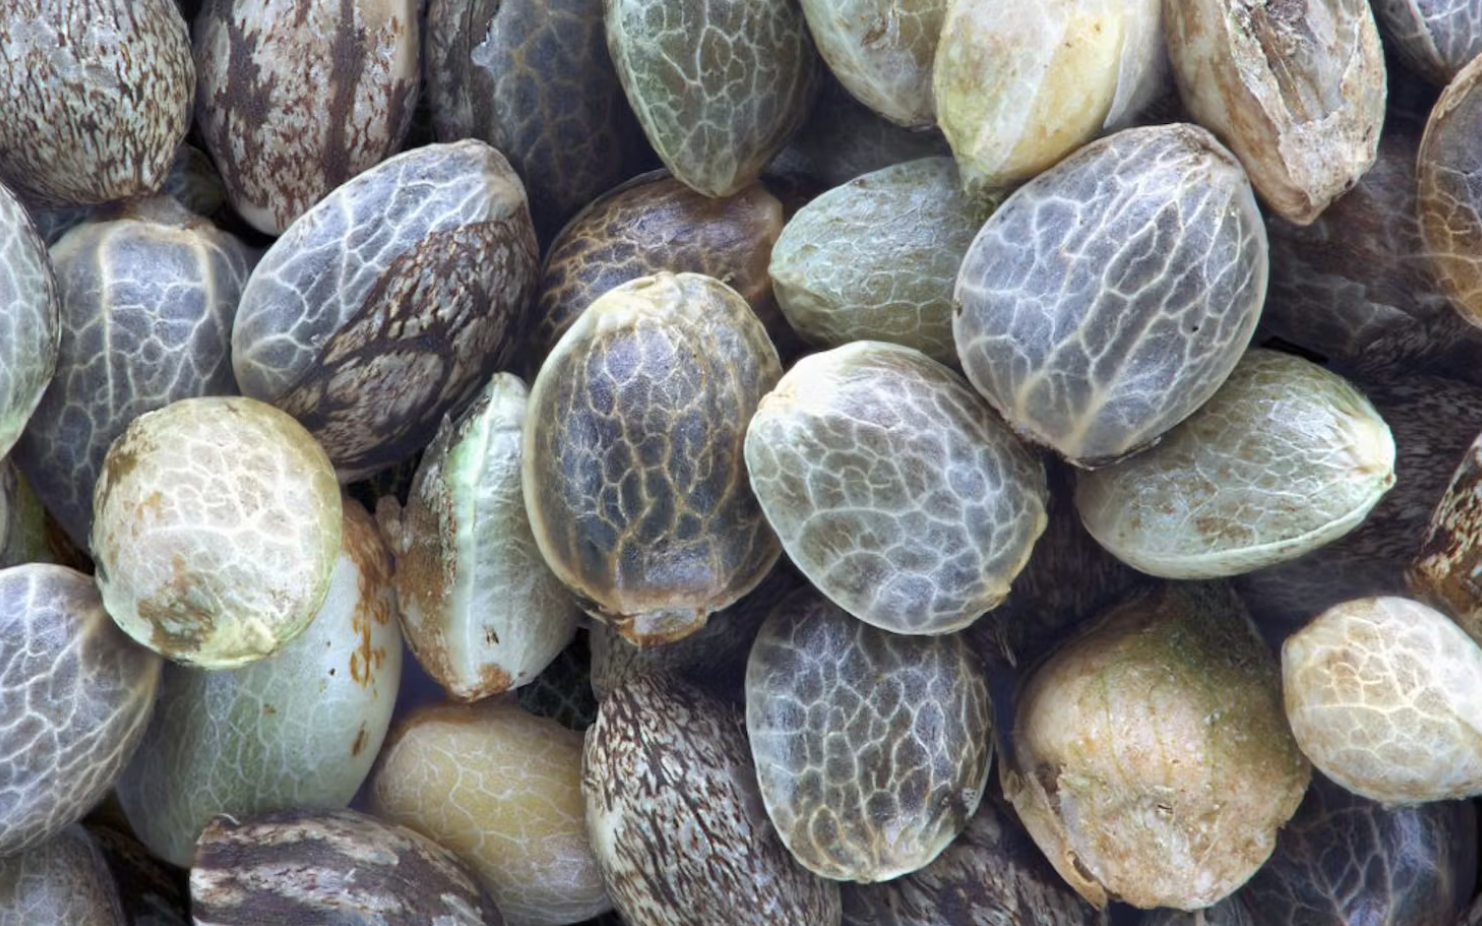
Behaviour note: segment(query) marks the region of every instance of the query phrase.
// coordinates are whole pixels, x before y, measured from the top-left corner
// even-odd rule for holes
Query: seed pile
[[[963,926],[970,923],[1444,926],[1479,921],[1477,799],[1482,787],[1482,186],[1476,182],[1482,6],[1403,0],[18,0],[0,7],[0,920],[6,923]]]

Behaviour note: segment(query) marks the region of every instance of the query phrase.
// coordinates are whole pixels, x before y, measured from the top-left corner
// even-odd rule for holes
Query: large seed
[[[0,274],[0,455],[8,454],[29,421],[55,374],[60,348],[60,299],[56,280],[44,246],[24,207],[5,186],[0,185]]]

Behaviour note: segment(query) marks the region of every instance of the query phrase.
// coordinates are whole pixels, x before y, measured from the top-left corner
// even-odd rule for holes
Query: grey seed
[[[23,205],[4,186],[0,184],[0,455],[8,454],[26,426],[54,374],[60,347],[60,299],[54,274],[45,249]]]
[[[132,922],[125,915],[114,879],[99,848],[83,827],[72,824],[53,837],[21,854],[0,858],[0,926],[41,926],[45,924],[66,924],[70,926],[129,926]]]

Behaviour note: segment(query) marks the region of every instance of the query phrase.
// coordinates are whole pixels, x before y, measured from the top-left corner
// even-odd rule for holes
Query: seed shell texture
[[[967,190],[1012,186],[1043,171],[1105,130],[1125,127],[1161,90],[1166,77],[1160,0],[1044,0],[1034,3],[1003,3],[992,0],[950,0],[934,64],[933,86],[938,121],[952,148]]]
[[[190,877],[191,911],[196,926],[257,926],[261,924],[333,924],[337,926],[505,926],[499,911],[480,889],[464,863],[448,850],[410,830],[349,810],[288,810],[241,820],[225,815],[215,818],[202,835]]]
[[[605,0],[605,23],[608,48],[629,101],[651,145],[676,178],[705,196],[730,196],[753,181],[803,123],[816,88],[817,57],[802,13],[794,0]]]
[[[841,892],[845,921],[850,926],[1046,926],[1109,926],[1109,914],[1090,905],[1069,887],[1051,867],[1001,796],[988,793],[961,835],[926,867],[888,882],[873,884],[842,883]],[[1211,921],[1210,926],[1249,926]]]
[[[1007,429],[961,377],[910,347],[862,340],[799,360],[762,402],[746,433],[745,454],[753,492],[792,562],[830,599],[861,620],[896,633],[933,634],[960,630],[1002,601],[1047,523],[1045,474],[1036,456]]]
[[[1373,923],[1377,926],[1456,926],[1474,892],[1477,879],[1478,845],[1477,809],[1471,801],[1441,801],[1413,807],[1388,807],[1354,794],[1316,774],[1300,807],[1280,833],[1272,857],[1239,892],[1254,913],[1254,926],[1287,926],[1299,922]]]
[[[86,544],[92,524],[92,495],[109,447],[135,417],[180,399],[204,395],[236,394],[230,362],[230,333],[236,308],[256,256],[247,245],[165,196],[132,202],[110,218],[86,222],[70,230],[49,252],[60,290],[62,332],[55,376],[15,448],[15,457],[47,507],[74,543]]]
[[[828,879],[869,883],[889,880],[928,866],[966,827],[982,797],[993,755],[993,709],[985,669],[962,635],[908,636],[870,627],[809,588],[781,602],[766,620],[749,654],[746,679],[746,726],[763,803],[785,846],[804,867]]]
[[[107,793],[138,745],[152,713],[163,660],[129,640],[110,619],[90,577],[58,565],[30,564],[0,570],[0,717],[7,718],[0,737],[0,856],[31,850],[81,818]]]
[[[54,924],[73,926],[134,926],[125,914],[114,879],[100,850],[83,826],[72,825],[27,852],[0,858],[0,926],[40,926]]]
[[[1075,504],[1089,532],[1119,558],[1145,573],[1175,579],[1214,578],[1238,574],[1292,559],[1354,530],[1394,483],[1395,445],[1388,427],[1369,401],[1347,381],[1310,361],[1265,349],[1250,349],[1215,395],[1153,447],[1115,465],[1078,475]]]
[[[1300,224],[1309,223],[1356,182],[1374,161],[1385,111],[1387,75],[1377,27],[1369,1],[1357,0],[1164,0],[1168,54],[1183,103],[1194,119],[1214,132],[1239,158],[1266,204],[1281,217]]]
[[[1164,906],[1189,910],[1212,905],[1242,886],[1271,855],[1279,827],[1294,814],[1309,783],[1310,767],[1292,737],[1282,710],[1281,676],[1275,660],[1233,592],[1221,583],[1166,583],[1123,600],[1051,654],[1021,684],[1000,770],[1004,792],[1050,862],[1081,895],[1098,907],[1116,899],[1144,909]]]
[[[584,800],[581,789],[583,734],[522,710],[511,696],[502,696],[471,704],[437,704],[422,708],[401,719],[388,740],[368,788],[370,810],[378,816],[419,832],[462,857],[503,912],[508,926],[559,926],[581,922],[611,909],[586,828]]]
[[[525,422],[522,476],[525,501],[540,553],[590,614],[612,623],[632,641],[645,644],[678,639],[700,628],[712,612],[728,606],[762,581],[782,551],[749,485],[743,451],[747,425],[762,397],[781,377],[781,364],[763,326],[743,298],[720,281],[702,275],[661,273],[622,284],[598,298],[561,338],[533,383]]]
[[[186,23],[173,0],[9,0],[0,7],[0,98],[6,102],[0,117],[0,178],[18,194],[43,206],[91,205],[158,191],[189,125],[196,79]]]
[[[482,142],[469,140],[418,148],[390,158],[335,189],[284,232],[258,264],[244,289],[232,334],[233,370],[243,394],[274,404],[298,418],[324,446],[344,483],[356,481],[402,460],[429,442],[445,414],[458,414],[494,372],[510,361],[517,331],[539,278],[537,248],[522,182],[501,154]]]
[[[818,51],[834,75],[857,99],[898,125],[916,129],[935,128],[936,116],[932,93],[932,69],[948,0],[802,0],[801,7]]]
[[[1246,350],[1259,318],[1268,280],[1267,233],[1241,164],[1210,134],[1197,126],[1177,123],[1124,130],[1091,143],[1011,194],[984,224],[963,262],[956,284],[955,341],[966,376],[1018,433],[1087,469],[1113,462],[1150,445],[1214,394]]]
[[[1473,58],[1482,51],[1482,8],[1469,0],[1372,0],[1373,11],[1382,35],[1390,41],[1390,46],[1404,62],[1436,86],[1445,86]]]
[[[343,544],[336,559],[325,601],[305,631],[272,655],[235,670],[209,671],[168,664],[164,672],[157,709],[142,742],[118,783],[116,793],[135,833],[158,856],[180,867],[189,867],[196,840],[216,813],[249,816],[278,809],[346,806],[369,774],[388,729],[399,686],[402,652],[390,572],[390,559],[370,516],[357,501],[344,500]]]
[[[22,433],[54,375],[59,356],[61,335],[60,298],[54,273],[45,248],[24,206],[4,185],[0,183],[0,455],[8,454]]]
[[[627,101],[606,46],[603,0],[431,0],[426,6],[424,89],[438,140],[478,137],[504,153],[526,184],[536,227],[544,244],[583,206],[654,159]]]
[[[207,0],[193,23],[193,53],[198,77],[194,115],[206,146],[222,173],[233,207],[253,228],[277,236],[328,193],[398,150],[410,127],[419,81],[419,9],[416,0]]]
[[[231,669],[270,655],[303,631],[323,603],[341,543],[343,513],[340,491],[327,455],[304,428],[286,414],[264,403],[239,396],[183,399],[135,419],[111,447],[95,490],[91,550],[105,609],[132,638],[172,659],[198,668]]]
[[[1477,717],[1482,717],[1482,649],[1446,616],[1419,602],[1397,596],[1349,600],[1325,611],[1282,645],[1282,673],[1287,715],[1298,744],[1317,769],[1344,788],[1375,801],[1397,806],[1482,795],[1482,743],[1476,732]]]
[[[520,462],[529,390],[512,374],[498,372],[458,421],[446,420],[422,457],[406,508],[397,519],[391,499],[382,499],[377,515],[396,555],[395,583],[407,642],[424,669],[456,700],[472,700],[530,683],[572,639],[582,612],[566,588],[546,564],[536,544],[524,503]]]
[[[649,674],[631,679],[606,697],[586,738],[582,781],[588,830],[608,892],[624,921],[643,926],[759,926],[783,923],[840,926],[841,912],[838,883],[819,878],[798,864],[779,839],[763,807],[740,711],[667,675]]]
[[[954,367],[959,363],[952,330],[952,296],[958,270],[983,221],[983,213],[961,194],[958,172],[951,158],[941,157],[910,161],[861,176],[810,201],[789,220],[773,248],[769,270],[779,304],[791,327],[807,341],[826,349],[859,340],[889,341],[916,348],[940,363]]]
[[[1449,616],[1482,646],[1482,589],[1476,579],[1482,572],[1482,497],[1482,436],[1467,449],[1451,480],[1432,513],[1420,550],[1406,573],[1407,586],[1414,595]]]

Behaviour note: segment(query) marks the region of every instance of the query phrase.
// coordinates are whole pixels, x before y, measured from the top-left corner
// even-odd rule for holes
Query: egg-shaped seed
[[[1306,227],[1267,215],[1271,262],[1269,289],[1255,341],[1263,341],[1273,336],[1316,353],[1360,377],[1415,370],[1482,383],[1482,371],[1475,359],[1482,351],[1482,330],[1457,314],[1431,274],[1430,257],[1421,236],[1417,199],[1417,156],[1425,120],[1395,107],[1387,117],[1374,164],[1351,189]]]
[[[1069,884],[1097,907],[1115,899],[1143,908],[1162,906],[1190,909],[1212,905],[1244,884],[1272,853],[1278,828],[1293,815],[1308,784],[1311,769],[1288,729],[1282,712],[1280,672],[1237,597],[1222,583],[1165,583],[1118,603],[1051,654],[1020,685],[1014,719],[1000,767],[1004,791],[1037,844]]]
[[[5,270],[0,276],[0,456],[8,454],[26,426],[53,377],[57,365],[61,337],[60,298],[55,277],[44,246],[24,206],[4,185],[0,185],[0,266]]]
[[[728,196],[751,184],[802,123],[816,87],[816,56],[801,9],[791,0],[605,0],[605,26],[608,47],[621,84],[650,144],[678,180],[705,196]]]
[[[232,671],[208,671],[170,664],[164,671],[157,710],[143,739],[117,785],[117,794],[133,829],[158,857],[187,868],[197,839],[216,813],[245,817],[277,809],[346,806],[367,777],[389,727],[398,690],[402,656],[388,554],[370,516],[358,502],[345,499],[343,540],[324,603],[305,631],[272,655]]]
[[[836,77],[857,99],[898,125],[916,129],[935,128],[936,116],[932,92],[932,68],[948,0],[909,0],[905,2],[883,2],[879,0],[802,0],[801,7],[819,54]]]
[[[273,653],[303,631],[323,603],[342,537],[342,497],[327,455],[306,430],[284,412],[255,400],[235,396],[183,399],[134,419],[110,448],[94,493],[94,518],[90,544],[105,609],[132,638],[172,659],[202,668],[232,669]]]
[[[828,189],[845,183],[861,175],[899,163],[930,157],[951,157],[952,150],[938,129],[911,130],[894,124],[856,100],[825,68],[817,98],[802,126],[767,168],[767,175],[775,176],[800,175],[815,182],[819,189]]]
[[[842,883],[840,892],[846,926],[962,926],[967,923],[1013,926],[1109,926],[1108,912],[1093,907],[1071,889],[1047,862],[1001,796],[988,793],[960,836],[927,866],[894,880],[875,884]]]
[[[110,445],[136,416],[191,396],[236,394],[230,362],[230,334],[234,313],[255,256],[245,244],[169,198],[161,196],[133,202],[110,218],[87,222],[72,229],[49,251],[61,298],[61,336],[56,373],[15,449],[15,458],[50,511],[74,543],[86,544],[93,521],[92,495]]]
[[[803,866],[829,879],[870,883],[889,880],[927,866],[966,826],[981,801],[993,755],[993,709],[984,668],[962,635],[908,636],[882,630],[859,621],[809,588],[778,604],[762,627],[747,659],[746,726],[762,799],[783,843]]]
[[[41,926],[45,924],[67,924],[71,926],[131,926],[132,921],[126,918],[117,887],[102,853],[87,831],[80,824],[67,827],[48,840],[23,853],[0,858],[0,926]]]
[[[782,374],[776,351],[756,315],[734,289],[703,275],[661,273],[624,284],[599,297],[561,338],[533,383],[525,421],[522,470],[525,503],[541,554],[590,615],[612,623],[634,643],[656,643],[683,637],[757,585],[777,560],[781,550],[749,486],[742,445],[756,405]]]
[[[1467,449],[1452,478],[1433,510],[1418,552],[1406,572],[1406,585],[1412,594],[1449,616],[1474,640],[1482,646],[1482,591],[1476,580],[1482,569],[1482,490],[1482,436],[1478,436]]]
[[[499,152],[473,140],[414,149],[382,162],[334,190],[284,233],[257,264],[242,294],[232,335],[232,364],[241,393],[273,404],[297,417],[325,447],[343,482],[354,482],[409,456],[430,441],[444,414],[458,414],[490,377],[512,358],[517,330],[534,291],[538,269],[536,245],[522,182]]]
[[[1465,0],[1374,0],[1372,7],[1378,26],[1399,58],[1433,84],[1443,86],[1450,82],[1460,70],[1482,50],[1482,14],[1475,5]]]
[[[952,0],[948,3],[934,65],[933,86],[938,122],[951,145],[968,192],[1014,185],[1042,172],[1104,130],[1125,127],[1160,92],[1166,71],[1160,0],[1052,0],[1031,4],[1005,4],[988,0]]]
[[[1390,427],[1396,448],[1395,483],[1355,531],[1294,560],[1235,577],[1231,581],[1274,646],[1323,610],[1354,597],[1407,594],[1406,574],[1427,531],[1427,520],[1445,491],[1471,440],[1482,430],[1482,388],[1463,382],[1413,372],[1360,383],[1362,389]]]
[[[73,570],[50,564],[28,564],[0,570],[0,717],[11,718],[0,732],[0,846],[0,857],[31,849],[80,819],[110,790],[143,736],[153,708],[163,662],[153,653],[129,641],[108,616],[90,577]]]
[[[1389,596],[1351,600],[1327,609],[1282,645],[1283,686],[1288,720],[1301,750],[1323,774],[1353,793],[1390,805],[1404,805],[1482,795],[1482,743],[1475,734],[1475,719],[1482,714],[1482,649],[1444,614],[1411,599]]]
[[[398,150],[410,127],[419,78],[419,8],[414,0],[343,2],[339,0],[208,0],[193,23],[193,53],[198,77],[194,113],[202,138],[221,171],[233,207],[254,229],[276,236],[330,192]]]
[[[1215,133],[1237,155],[1266,204],[1282,218],[1305,225],[1353,185],[1374,161],[1385,109],[1387,71],[1371,6],[1364,0],[1324,0],[1296,4],[1223,0],[1163,0],[1168,54],[1183,103],[1195,120]]]
[[[1216,394],[1153,447],[1119,463],[1078,476],[1074,501],[1088,531],[1112,553],[1144,573],[1176,579],[1213,578],[1238,574],[1297,557],[1353,530],[1394,484],[1395,445],[1388,427],[1369,401],[1347,380],[1307,360],[1270,350],[1249,350]]]
[[[510,926],[561,926],[586,920],[611,908],[587,837],[581,783],[582,734],[523,711],[510,697],[498,697],[472,705],[441,704],[423,707],[401,718],[385,745],[368,789],[371,812],[423,834],[462,856],[497,903]]]
[[[21,195],[44,205],[89,205],[157,191],[179,144],[187,133],[196,78],[186,24],[174,0],[13,0],[0,8],[0,99],[7,101],[0,119],[0,179]]]
[[[541,241],[546,244],[570,217],[604,191],[628,177],[653,158],[625,96],[606,46],[602,0],[432,0],[426,7],[424,90],[437,138],[445,142],[475,136],[504,153],[526,184],[533,220]]]
[[[1315,774],[1305,799],[1278,836],[1274,854],[1239,892],[1252,912],[1254,926],[1290,926],[1296,922],[1316,926],[1346,926],[1360,922],[1377,926],[1453,926],[1464,911],[1477,881],[1478,841],[1477,809],[1470,801],[1443,801],[1412,807],[1387,807],[1354,794]]]
[[[966,376],[1018,433],[1085,468],[1113,462],[1149,445],[1214,394],[1246,349],[1259,318],[1268,276],[1266,232],[1249,183],[1236,159],[1204,129],[1178,123],[1125,130],[1087,145],[1010,195],[986,222],[965,257],[956,282],[955,341]]]
[[[572,640],[582,611],[546,563],[537,548],[525,507],[520,470],[522,434],[529,399],[526,385],[510,373],[497,373],[458,421],[446,420],[422,457],[406,508],[398,513],[394,498],[382,498],[376,514],[396,558],[395,587],[407,644],[422,666],[456,700],[473,700],[527,684]]]
[[[1046,487],[1043,467],[960,376],[910,347],[863,340],[801,359],[763,400],[746,432],[745,455],[753,492],[792,562],[828,597],[855,616],[887,631],[922,634],[958,631],[1001,602],[1046,524]]]
[[[1425,250],[1438,287],[1452,302],[1455,309],[1474,326],[1482,326],[1482,249],[1476,242],[1482,226],[1482,196],[1468,180],[1479,164],[1478,150],[1472,141],[1482,114],[1482,92],[1477,91],[1482,75],[1482,56],[1475,58],[1450,81],[1433,107],[1423,135],[1417,160],[1419,222]]]
[[[624,921],[645,926],[710,926],[722,922],[739,926],[785,923],[837,926],[842,922],[838,885],[806,871],[790,854],[768,818],[760,796],[741,711],[664,673],[637,675],[607,696],[585,738],[582,779],[588,833],[608,892]]]
[[[597,198],[563,228],[548,251],[530,327],[531,368],[534,372],[578,316],[598,297],[618,285],[662,271],[698,273],[720,279],[742,296],[772,332],[782,324],[767,271],[772,249],[784,225],[783,205],[761,182],[753,182],[728,197],[711,198],[698,194],[663,171],[638,176]]]
[[[201,836],[190,876],[191,912],[196,926],[252,926],[264,923],[331,923],[343,926],[505,926],[499,910],[479,888],[464,862],[445,848],[412,831],[352,810],[286,810],[240,820],[224,815],[216,817]]]
[[[957,170],[951,158],[939,157],[908,162],[863,175],[810,201],[789,220],[773,249],[769,269],[778,302],[791,327],[810,343],[827,349],[858,340],[888,341],[914,347],[940,363],[956,367],[958,358],[952,330],[952,300],[958,269],[986,216],[961,195]]]

